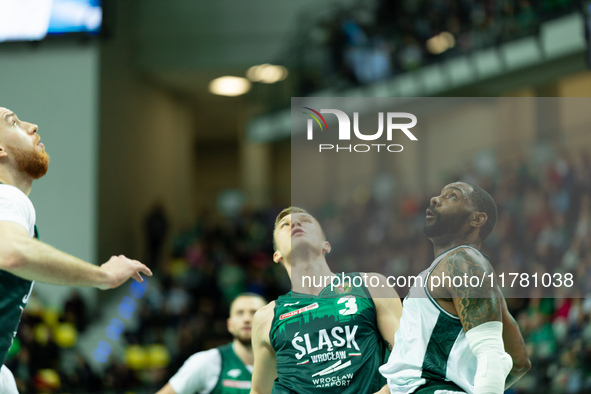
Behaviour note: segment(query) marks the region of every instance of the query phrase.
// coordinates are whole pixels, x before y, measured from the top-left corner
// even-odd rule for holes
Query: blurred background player
[[[517,324],[508,311],[501,292],[490,278],[494,271],[487,259],[479,251],[481,244],[492,231],[497,219],[497,207],[491,196],[481,188],[467,183],[458,182],[444,186],[440,195],[430,200],[424,231],[433,244],[435,259],[429,268],[420,274],[425,285],[415,285],[405,301],[401,325],[395,337],[395,346],[387,364],[380,368],[380,372],[386,377],[392,393],[432,393],[436,392],[455,393],[501,393],[524,375],[531,368],[524,342]],[[444,281],[442,277],[463,277],[467,274],[468,278],[476,276],[484,281],[480,286],[471,286],[469,281],[459,286]]]
[[[37,240],[37,230],[35,224],[35,210],[28,197],[33,181],[45,175],[48,168],[49,158],[37,132],[37,125],[22,121],[10,110],[0,107],[0,251],[0,348],[0,362],[4,363],[19,324],[22,313],[27,303],[35,280],[58,285],[85,286],[107,289],[118,287],[130,278],[142,281],[141,273],[151,276],[151,270],[137,261],[128,259],[123,256],[113,257],[106,263],[98,267],[67,254]],[[15,381],[9,369],[2,365],[0,376],[0,393],[18,393]]]
[[[396,292],[385,285],[385,278],[378,274],[367,274],[368,277],[377,278],[378,288],[345,285],[334,287],[316,283],[335,277],[324,258],[331,248],[319,223],[311,215],[301,208],[291,207],[285,209],[277,216],[273,235],[275,250],[273,260],[285,267],[290,277],[292,290],[261,309],[255,316],[253,338],[255,358],[252,393],[308,393],[341,391],[345,393],[373,393],[381,389],[384,383],[378,372],[379,365],[383,362],[388,344],[392,344],[401,314],[401,303]],[[313,278],[311,286],[302,281],[306,276]],[[365,274],[352,272],[348,277],[359,278]]]
[[[231,343],[212,349],[194,354],[184,364],[181,368],[157,394],[227,393],[250,393],[252,372],[254,361],[253,351],[251,342],[252,322],[255,312],[267,303],[260,295],[252,293],[243,293],[234,300],[230,307],[230,315],[227,321],[228,330],[234,338]]]
[[[150,2],[138,10],[138,2],[104,3],[105,35],[80,37],[80,33],[51,36],[40,42],[2,43],[0,90],[8,108],[26,110],[51,133],[40,133],[53,158],[49,174],[36,183],[32,198],[43,240],[89,262],[106,262],[113,252],[140,257],[146,250],[143,219],[157,200],[163,201],[170,224],[159,267],[170,276],[156,274],[130,322],[137,335],[124,332],[109,358],[94,357],[93,350],[117,311],[123,292],[82,290],[90,322],[73,347],[59,347],[59,357],[52,365],[36,334],[40,322],[55,330],[47,316],[59,312],[72,289],[36,285],[23,315],[15,342],[6,363],[25,392],[35,390],[35,376],[44,368],[53,368],[60,375],[73,373],[70,352],[80,352],[100,379],[96,391],[157,392],[191,355],[232,341],[225,328],[230,300],[244,291],[253,291],[273,301],[290,289],[289,278],[272,259],[272,230],[276,215],[292,201],[292,189],[327,197],[299,201],[321,222],[331,241],[330,266],[334,272],[378,272],[387,276],[416,275],[433,260],[433,247],[422,231],[429,199],[449,183],[461,178],[483,187],[494,197],[499,209],[499,223],[481,247],[498,272],[531,272],[543,264],[547,273],[573,272],[579,289],[557,293],[539,290],[519,299],[505,287],[508,308],[519,323],[533,366],[511,389],[522,393],[591,392],[591,203],[591,134],[589,130],[591,72],[586,66],[588,44],[582,26],[589,25],[588,7],[575,0],[484,2],[430,0],[415,2],[329,0],[332,5],[319,10],[310,2],[235,1],[236,8],[225,2]],[[298,108],[296,118],[288,112],[292,96],[351,96],[345,108],[332,101],[312,109],[331,108],[358,112],[361,131],[377,131],[377,97],[430,97],[416,104],[433,110],[418,118],[418,142],[405,144],[403,153],[385,153],[374,160],[358,152],[360,163],[348,152],[309,158],[290,146],[290,117],[297,128],[311,119]],[[138,344],[147,352],[156,343],[170,351],[170,363],[157,375],[152,361],[137,369],[120,354]],[[224,74],[249,78],[251,90],[235,98],[209,92],[210,82]],[[376,69],[375,54],[385,52],[392,76],[379,81],[362,79]],[[28,12],[25,26],[7,12],[0,15],[0,28],[30,28],[35,18]],[[271,84],[256,80],[280,65],[285,79]],[[62,379],[60,391],[87,394],[92,390]],[[228,194],[240,202],[229,215],[220,203]],[[53,0],[52,4],[98,4],[100,0],[71,1]],[[354,247],[363,258],[343,259]],[[473,95],[500,98],[478,104]],[[458,108],[447,97],[466,96]],[[300,180],[290,174],[299,167],[307,176]],[[118,378],[121,367],[136,380]],[[352,268],[348,261],[362,262],[364,268]],[[308,164],[298,167],[298,157]]]

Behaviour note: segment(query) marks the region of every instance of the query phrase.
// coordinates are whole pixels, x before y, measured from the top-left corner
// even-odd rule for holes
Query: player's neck
[[[22,174],[14,174],[8,171],[4,168],[0,168],[0,183],[1,183],[17,187],[19,189],[28,196],[31,192],[32,184],[33,179],[29,177]]]
[[[233,349],[238,358],[246,365],[254,365],[254,356],[253,352],[252,345],[244,344],[239,340],[235,338],[233,341]]]
[[[290,269],[288,270],[292,286],[292,291],[305,294],[318,295],[325,287],[331,283],[331,279],[334,275],[327,263],[323,254],[312,259],[298,259],[294,265],[292,260],[290,263]]]
[[[433,242],[434,256],[436,257],[445,252],[456,247],[463,245],[468,245],[473,247],[477,249],[480,249],[481,244],[472,234],[467,235],[469,236],[461,237],[456,237],[446,235],[429,239]]]

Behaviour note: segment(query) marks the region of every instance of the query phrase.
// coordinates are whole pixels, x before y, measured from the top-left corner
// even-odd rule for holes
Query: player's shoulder
[[[443,257],[443,262],[450,263],[458,263],[462,262],[468,264],[478,264],[489,261],[484,257],[480,251],[473,247],[469,246],[460,246],[448,252],[444,258]]]
[[[18,188],[12,185],[0,184],[0,206],[3,210],[12,209],[18,210],[20,212],[33,212],[34,210],[33,204],[26,194]]]
[[[364,284],[372,294],[372,289],[384,288],[389,287],[387,281],[386,277],[382,274],[374,272],[361,272],[357,273],[364,279]]]
[[[214,348],[207,350],[198,352],[189,357],[184,364],[191,365],[198,367],[208,365],[209,363],[216,362],[216,360],[221,360],[221,356],[218,348]]]
[[[379,299],[399,298],[399,296],[395,289],[389,284],[387,278],[382,274],[374,272],[361,272],[358,274],[362,277],[367,278],[366,282],[366,286],[371,296],[374,300]]]
[[[24,200],[28,200],[28,198],[26,194],[18,188],[14,186],[6,184],[0,184],[0,198],[20,199]]]
[[[274,316],[274,312],[276,303],[275,301],[271,301],[271,302],[257,310],[254,317],[254,321],[260,323],[258,324],[272,320]]]
[[[442,266],[446,272],[449,271],[453,271],[466,272],[474,270],[483,270],[487,271],[491,269],[490,261],[478,250],[473,247],[467,246],[462,246],[449,251],[442,261]]]
[[[382,282],[385,283],[386,281],[386,277],[382,274],[374,272],[359,272],[359,275],[363,277],[366,276],[370,279],[373,278],[375,278],[382,283]]]
[[[253,323],[252,340],[257,343],[262,343],[268,345],[270,342],[269,332],[270,332],[274,317],[275,301],[271,301],[271,302],[258,310],[255,314],[253,319]]]
[[[222,366],[222,358],[221,354],[217,348],[213,348],[208,350],[198,352],[186,359],[182,366],[174,375],[169,382],[174,391],[179,393],[186,392],[198,392],[193,389],[200,386],[202,386],[207,380],[209,376],[219,376]]]

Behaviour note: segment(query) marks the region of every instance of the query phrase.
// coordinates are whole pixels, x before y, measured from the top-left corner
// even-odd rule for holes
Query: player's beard
[[[448,234],[456,234],[460,232],[470,215],[470,212],[465,212],[459,213],[453,216],[443,216],[437,213],[435,209],[431,208],[431,211],[435,214],[435,218],[430,223],[426,223],[423,230],[425,235],[429,238],[437,237]]]
[[[240,335],[240,334],[236,336],[233,337],[236,339],[243,345],[247,347],[251,347],[252,346],[251,335]]]
[[[34,179],[38,179],[47,174],[50,157],[45,151],[40,151],[36,149],[33,151],[28,151],[15,146],[9,145],[10,151],[13,153],[15,162],[17,167],[17,170],[29,176]]]

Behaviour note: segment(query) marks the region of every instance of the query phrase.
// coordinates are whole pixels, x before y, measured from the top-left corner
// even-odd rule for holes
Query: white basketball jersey
[[[411,393],[421,386],[431,381],[452,382],[467,393],[472,394],[474,390],[474,378],[476,373],[477,361],[469,346],[460,320],[440,307],[428,290],[428,280],[431,273],[442,259],[449,253],[460,248],[470,248],[481,254],[475,248],[463,245],[447,251],[436,257],[431,266],[418,276],[423,280],[417,280],[404,301],[400,327],[396,333],[394,347],[387,363],[379,369],[385,378],[392,393]]]

